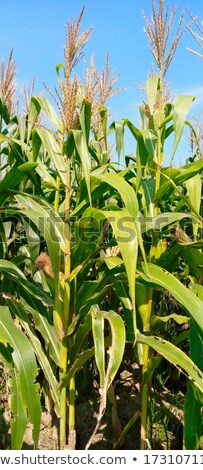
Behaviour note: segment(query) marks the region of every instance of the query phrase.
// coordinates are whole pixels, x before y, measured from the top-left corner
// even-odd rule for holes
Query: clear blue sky
[[[110,63],[113,71],[118,71],[120,75],[118,85],[128,88],[120,94],[114,97],[108,105],[110,105],[114,120],[127,117],[139,126],[137,106],[142,100],[142,92],[137,88],[136,83],[144,83],[153,61],[148,48],[148,40],[143,31],[145,24],[142,15],[143,9],[149,18],[151,11],[151,0],[25,0],[0,0],[1,21],[0,38],[0,57],[7,59],[10,49],[14,46],[14,57],[17,64],[18,73],[17,77],[18,91],[24,82],[29,85],[34,77],[36,82],[36,93],[43,89],[42,83],[44,80],[51,89],[56,82],[55,69],[56,64],[63,62],[63,47],[65,40],[65,22],[73,16],[77,18],[84,4],[86,7],[82,22],[82,31],[93,25],[92,37],[86,47],[85,59],[88,63],[91,53],[94,53],[97,69],[103,69],[105,62],[106,51],[110,53]],[[173,94],[193,94],[197,97],[192,109],[191,115],[201,116],[201,109],[203,109],[203,83],[202,74],[203,60],[191,54],[186,50],[186,45],[197,49],[197,45],[188,32],[181,39],[177,52],[167,75],[167,77]],[[193,15],[200,15],[200,22],[203,18],[203,0],[177,0],[177,9],[176,18],[177,22],[182,10],[188,7]],[[185,162],[187,147],[182,146],[176,156],[177,161]],[[134,153],[134,147],[128,138],[127,143],[127,152]]]

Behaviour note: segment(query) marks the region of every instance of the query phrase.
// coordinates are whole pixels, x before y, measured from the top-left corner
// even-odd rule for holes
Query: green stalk
[[[66,248],[65,271],[65,279],[70,275],[71,271],[71,244],[70,221],[70,191],[71,183],[70,162],[70,158],[68,159],[67,178],[67,189],[65,207],[65,218],[67,226],[66,239]],[[70,380],[69,389],[69,427],[68,448],[74,451],[75,447],[75,379],[74,377]],[[64,317],[65,327],[67,331],[69,322],[72,316],[71,305],[71,296],[70,285],[67,283],[65,283],[65,291],[66,293],[64,299]],[[66,356],[66,365],[67,363],[67,354]],[[68,347],[67,352],[68,354]],[[66,375],[66,368],[65,373]]]
[[[65,264],[65,279],[68,277],[71,271],[70,252],[70,190],[71,177],[70,170],[70,158],[68,158],[67,167],[66,189],[65,204],[65,212],[66,234],[66,241]],[[61,391],[60,400],[60,448],[64,449],[66,445],[66,434],[67,412],[67,391],[65,386]],[[63,318],[63,325],[64,335],[66,335],[67,330],[69,321],[70,307],[70,288],[69,284],[65,280],[64,289]],[[67,371],[68,351],[68,341],[66,337],[62,339],[60,346],[60,379],[62,380],[65,375]]]
[[[68,444],[68,448],[72,450],[75,450],[76,439],[75,424],[75,378],[74,376],[70,379],[69,390],[69,433]]]
[[[147,446],[146,447],[147,437],[147,424],[148,410],[149,396],[149,392],[148,383],[143,383],[142,385],[141,400],[141,433],[140,448],[141,450],[145,450]],[[143,356],[142,377],[143,382],[144,380],[144,376],[148,369],[149,353],[149,346],[145,344],[143,346]]]
[[[148,415],[149,395],[149,384],[145,382],[145,375],[148,369],[149,355],[149,346],[145,344],[143,346],[143,353],[142,376],[141,404],[141,450],[146,449],[147,435],[147,419]],[[150,289],[142,285],[137,288],[137,297],[139,297],[138,303],[138,307],[142,320],[143,330],[147,335],[150,331],[150,320],[152,311],[152,307],[153,289]]]
[[[58,175],[56,178],[56,189],[55,196],[54,205],[54,209],[57,213],[59,208],[59,204],[60,188],[60,178]]]
[[[162,145],[162,138],[161,140],[162,135],[162,131],[161,127],[162,123],[162,118],[163,98],[163,81],[162,70],[160,70],[159,91],[159,101],[158,118],[157,139],[157,161],[156,180],[156,184],[155,188],[157,193],[160,186],[161,165],[162,163],[163,158]],[[158,211],[157,207],[156,206],[154,213],[155,217],[157,215]]]

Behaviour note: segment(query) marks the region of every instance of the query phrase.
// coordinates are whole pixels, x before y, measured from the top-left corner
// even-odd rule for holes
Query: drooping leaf
[[[34,97],[32,97],[31,100],[36,106],[37,103],[46,115],[50,121],[53,126],[62,133],[63,129],[62,122],[58,117],[54,109],[49,100],[44,97],[38,96]]]
[[[35,101],[32,97],[29,104],[29,109],[27,121],[27,143],[29,143],[30,138],[32,130],[33,130],[34,126],[37,121],[40,111],[41,108],[40,105],[36,99]],[[22,136],[21,139],[22,141]]]
[[[118,191],[121,197],[123,202],[131,217],[137,218],[138,214],[139,208],[136,194],[133,188],[126,182],[124,178],[116,174],[106,173],[101,174],[103,175],[98,175],[97,178],[104,182],[105,182],[110,185]]]
[[[4,273],[6,277],[10,278],[11,280],[22,288],[22,292],[24,290],[29,293],[33,296],[39,299],[46,305],[52,305],[52,300],[48,294],[41,289],[36,285],[27,280],[22,271],[13,263],[9,261],[5,260],[0,260],[0,272]]]
[[[47,379],[55,406],[55,411],[59,417],[60,412],[59,393],[59,385],[57,381],[54,373],[51,367],[51,364],[46,354],[47,351],[43,351],[42,345],[33,329],[28,317],[27,313],[20,303],[16,303],[10,299],[7,303],[8,303],[10,309],[20,320],[24,328],[29,339],[33,349],[41,367],[45,377]],[[43,336],[45,342],[45,346],[49,341],[50,336],[50,332],[46,322],[44,330],[49,334]],[[45,317],[41,316],[43,322],[44,318]],[[38,328],[40,332],[43,329]],[[57,350],[56,356],[59,355]],[[59,363],[59,359],[57,356],[58,361]],[[38,312],[34,315],[36,316]]]
[[[36,226],[40,230],[44,237],[46,241],[51,262],[54,275],[55,285],[56,283],[56,289],[58,289],[58,285],[60,266],[60,247],[64,253],[65,251],[65,224],[59,216],[52,208],[47,208],[44,204],[40,204],[36,201],[29,197],[25,197],[21,195],[17,195],[16,199],[19,205],[22,209],[22,214],[25,214]]]
[[[173,314],[162,316],[157,316],[155,315],[151,317],[151,328],[152,328],[156,329],[161,327],[164,324],[171,320],[173,320],[178,324],[180,325],[188,322],[188,317],[181,315],[173,313]]]
[[[110,125],[109,132],[115,131],[116,141],[116,149],[118,156],[118,160],[120,160],[121,153],[123,157],[124,155],[124,121],[122,120],[117,120],[119,121],[115,121]]]
[[[182,95],[183,96],[178,96],[178,97],[175,104],[173,114],[173,123],[175,135],[172,153],[172,157],[173,157],[175,153],[181,137],[182,135],[185,123],[186,117],[190,109],[191,105],[195,98],[194,96],[190,96]]]
[[[58,366],[59,362],[59,348],[56,337],[53,324],[49,319],[48,314],[45,307],[35,298],[28,293],[27,292],[25,298],[21,299],[23,306],[19,303],[14,302],[13,300],[7,301],[8,304],[13,313],[18,316],[24,320],[23,311],[29,312],[32,316],[34,321],[35,327],[41,334],[45,342],[46,347],[48,350],[50,356]]]
[[[201,200],[201,193],[202,183],[200,174],[197,173],[197,174],[192,177],[193,178],[188,179],[185,183],[189,196],[192,205],[196,210],[196,212],[199,212],[200,208]]]
[[[21,396],[21,403],[19,400],[18,404],[23,404],[25,410],[27,410],[29,419],[33,426],[33,438],[36,448],[38,442],[41,417],[41,409],[40,398],[38,391],[39,386],[35,382],[38,371],[35,357],[31,346],[28,340],[21,330],[15,326],[9,311],[8,307],[2,306],[0,308],[0,339],[6,346],[7,342],[13,349],[12,355],[17,374],[16,379],[19,387],[18,390]],[[12,426],[15,427],[15,416]],[[17,444],[13,441],[13,448]]]
[[[61,179],[64,184],[66,184],[66,180],[67,166],[65,161],[64,156],[61,152],[60,147],[56,139],[52,133],[48,130],[40,128],[37,128],[36,130],[42,142],[47,153],[50,158],[55,169],[58,172]]]
[[[137,260],[138,248],[138,244],[137,231],[134,222],[132,218],[127,210],[123,209],[118,211],[102,211],[105,216],[111,224],[117,242],[120,249],[125,266],[128,279],[131,298],[133,307],[135,305],[135,275]]]
[[[95,359],[97,367],[99,372],[100,378],[100,388],[104,387],[105,375],[105,354],[104,333],[104,318],[98,315],[97,314],[98,306],[94,306],[91,308],[92,324],[92,328],[95,350]]]
[[[178,186],[183,184],[186,181],[190,179],[203,170],[203,164],[202,159],[193,163],[180,168],[175,170],[170,168],[167,169],[162,172],[161,185],[155,196],[155,201],[156,203],[162,200],[167,200],[171,194],[175,189],[184,200],[187,205],[193,210],[194,214],[199,215],[199,214],[193,206],[188,198],[183,195],[179,190],[178,192]]]
[[[152,282],[165,289],[170,292],[177,301],[184,307],[199,326],[203,331],[203,314],[202,316],[203,303],[195,294],[185,287],[175,276],[171,274],[167,271],[159,266],[152,264],[148,263],[148,270],[150,274],[151,278],[146,275],[145,266],[142,262],[137,267],[137,271],[143,280],[148,283]]]
[[[179,348],[178,348],[168,341],[165,340],[165,339],[154,336],[148,336],[141,334],[139,331],[137,334],[137,339],[138,343],[145,344],[151,347],[160,354],[164,357],[171,363],[188,376],[188,377],[198,388],[203,393],[203,374],[189,357]]]
[[[88,449],[91,444],[93,438],[97,431],[106,408],[107,391],[111,384],[120,366],[123,356],[125,345],[125,327],[122,318],[117,314],[113,311],[105,312],[100,311],[98,308],[92,308],[91,312],[94,320],[98,319],[104,319],[108,320],[111,330],[112,341],[111,346],[109,350],[109,357],[107,369],[104,378],[103,364],[104,350],[101,350],[100,346],[95,347],[95,354],[98,353],[99,357],[96,358],[96,362],[100,365],[102,377],[101,378],[101,383],[104,381],[103,385],[100,391],[101,395],[101,399],[100,404],[96,427],[87,444],[85,449]],[[101,340],[101,336],[104,332],[102,322],[101,322],[97,334],[94,338],[97,342]],[[102,343],[104,346],[104,339]]]

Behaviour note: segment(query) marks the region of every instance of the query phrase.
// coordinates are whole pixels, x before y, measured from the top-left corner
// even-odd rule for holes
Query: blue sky
[[[63,47],[65,40],[65,22],[73,16],[77,18],[83,5],[86,7],[82,22],[82,30],[94,26],[91,38],[85,49],[85,60],[89,62],[90,55],[94,53],[97,69],[103,69],[105,62],[106,52],[109,52],[112,71],[116,71],[120,74],[118,85],[127,89],[113,98],[108,104],[111,108],[114,120],[126,117],[133,121],[135,125],[139,125],[137,105],[142,102],[143,96],[136,84],[144,83],[151,68],[153,60],[148,47],[148,40],[143,31],[145,24],[142,15],[143,9],[149,18],[151,11],[151,0],[145,0],[51,0],[0,0],[1,12],[0,49],[0,57],[7,59],[10,49],[14,46],[14,57],[17,64],[17,85],[19,91],[23,83],[31,84],[32,77],[35,77],[36,93],[43,89],[42,83],[44,80],[51,89],[56,82],[55,66],[63,61]],[[173,95],[182,94],[193,94],[197,97],[189,116],[194,115],[201,119],[201,108],[203,111],[203,85],[202,74],[203,60],[193,55],[186,50],[187,46],[197,49],[195,41],[188,32],[182,38],[175,56],[166,78],[169,82]],[[193,15],[200,15],[200,21],[203,20],[203,0],[177,0],[176,24],[182,11],[188,7]],[[186,158],[187,146],[183,142],[176,156],[176,161],[183,164]],[[133,153],[135,148],[128,136],[126,144],[126,151]]]

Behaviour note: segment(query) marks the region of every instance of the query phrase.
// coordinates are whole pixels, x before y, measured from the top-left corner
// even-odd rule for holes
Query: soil
[[[156,394],[152,388],[152,398],[154,402],[154,421],[151,426],[150,433],[150,442],[149,447],[157,450],[162,449],[178,449],[182,448],[182,433],[183,413],[181,403],[184,400],[180,393],[179,401],[168,389],[164,388]],[[121,427],[123,429],[136,412],[139,412],[141,399],[140,388],[140,381],[141,373],[139,367],[136,363],[122,366],[114,385],[117,411]],[[96,425],[98,414],[100,397],[98,384],[95,380],[91,389],[84,391],[82,396],[78,397],[76,401],[76,427],[77,437],[76,448],[81,450],[84,449],[92,434]],[[111,450],[116,442],[115,431],[112,420],[112,405],[108,400],[107,408],[97,432],[92,441],[90,449],[94,449]],[[55,418],[51,421],[50,414],[44,409],[42,416],[39,444],[39,449],[50,450],[55,450],[59,448],[58,435],[59,437],[59,420]],[[1,431],[0,440],[0,449],[6,449],[11,448],[8,422],[9,418],[6,389],[1,395],[0,406],[0,427]],[[134,450],[140,448],[139,438],[140,434],[140,419],[137,419],[125,436],[120,448],[128,450]],[[24,440],[23,449],[33,449],[32,434],[32,426],[28,425],[26,431]],[[165,421],[167,430],[163,427]]]

